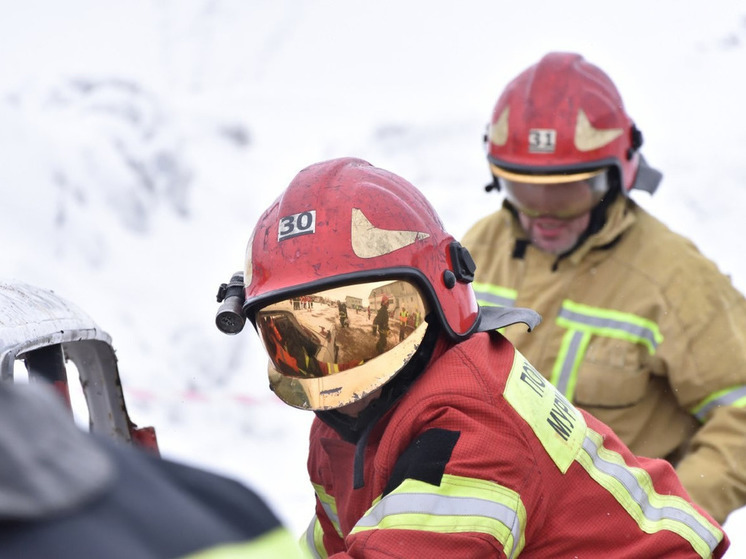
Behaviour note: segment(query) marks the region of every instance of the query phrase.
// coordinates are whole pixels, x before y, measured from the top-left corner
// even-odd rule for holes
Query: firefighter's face
[[[531,217],[519,211],[519,219],[522,226],[529,236],[533,244],[541,250],[551,254],[561,254],[573,248],[582,234],[588,227],[590,220],[590,211],[576,217],[568,219],[562,219],[547,215],[543,216]]]

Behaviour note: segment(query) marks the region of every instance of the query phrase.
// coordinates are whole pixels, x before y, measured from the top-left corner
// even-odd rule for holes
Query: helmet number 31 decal
[[[534,153],[554,153],[556,146],[556,130],[552,129],[531,129],[529,132],[528,142],[529,152]]]
[[[301,235],[315,233],[316,217],[316,210],[311,210],[283,217],[280,220],[278,231],[278,242]]]

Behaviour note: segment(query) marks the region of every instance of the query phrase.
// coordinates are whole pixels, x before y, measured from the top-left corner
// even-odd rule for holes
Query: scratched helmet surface
[[[279,320],[294,324],[294,336],[313,340],[312,346],[327,343],[314,338],[335,338],[335,348],[321,351],[314,347],[315,360],[292,358],[293,371],[283,365],[292,359],[287,355],[274,360],[275,392],[289,404],[304,408],[325,409],[340,407],[365,395],[393,377],[411,355],[399,349],[398,364],[379,368],[374,381],[351,382],[362,377],[348,360],[318,358],[322,354],[335,357],[341,352],[348,332],[343,323],[310,326],[302,321],[323,304],[338,310],[345,304],[344,317],[348,325],[358,320],[361,309],[370,326],[374,318],[367,315],[367,307],[394,309],[400,305],[412,309],[419,308],[429,321],[437,321],[447,335],[454,340],[468,337],[478,325],[479,312],[461,246],[444,230],[441,220],[424,196],[412,185],[401,177],[359,159],[341,158],[312,165],[302,170],[279,197],[260,218],[247,247],[244,275],[245,287],[244,313],[259,331],[272,359],[272,351],[285,352],[284,345],[276,340],[289,337],[274,329]],[[290,378],[298,386],[292,387],[303,396],[298,400],[288,391],[279,392]],[[353,391],[339,396],[346,375],[346,384],[358,384]],[[352,287],[358,290],[361,285],[369,288],[362,297],[352,297]],[[350,292],[332,305],[334,293],[345,289]],[[319,394],[337,391],[337,396],[331,399]],[[409,296],[419,302],[410,307]],[[307,303],[314,305],[313,310],[302,307]],[[418,326],[412,312],[412,327]]]
[[[601,169],[614,169],[624,192],[636,187],[653,193],[661,178],[661,174],[647,166],[639,151],[642,141],[642,135],[626,112],[620,95],[615,85],[605,72],[575,53],[552,52],[524,71],[508,84],[495,105],[486,136],[488,158],[493,175],[520,181],[520,175],[578,175],[581,179],[585,172]]]

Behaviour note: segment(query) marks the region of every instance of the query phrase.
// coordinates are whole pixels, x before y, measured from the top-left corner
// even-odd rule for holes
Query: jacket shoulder
[[[515,348],[506,338],[497,332],[484,332],[473,335],[468,339],[455,345],[446,352],[430,367],[425,376],[442,378],[441,382],[445,381],[453,385],[453,390],[468,392],[475,389],[474,396],[492,398],[495,392],[501,393],[504,387],[515,356]],[[490,389],[489,393],[482,392],[487,385]]]
[[[652,283],[656,284],[667,297],[676,302],[685,293],[689,296],[696,296],[699,292],[703,298],[709,299],[711,293],[730,294],[732,298],[741,299],[740,295],[732,284],[731,278],[722,272],[714,261],[702,253],[692,240],[672,230],[661,221],[638,206],[635,210],[637,215],[636,226],[630,229],[614,259],[624,266],[633,266]]]

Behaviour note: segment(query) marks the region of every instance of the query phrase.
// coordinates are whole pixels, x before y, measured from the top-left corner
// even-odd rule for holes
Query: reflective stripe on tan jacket
[[[704,257],[688,239],[676,234],[629,199],[620,197],[610,208],[606,225],[569,256],[561,259],[525,243],[526,235],[506,207],[476,223],[462,240],[477,264],[475,287],[480,303],[534,308],[544,320],[532,333],[513,325],[504,332],[517,348],[572,401],[611,426],[637,455],[667,458],[675,463],[683,483],[694,499],[722,523],[731,511],[746,504],[746,300],[710,260]]]

